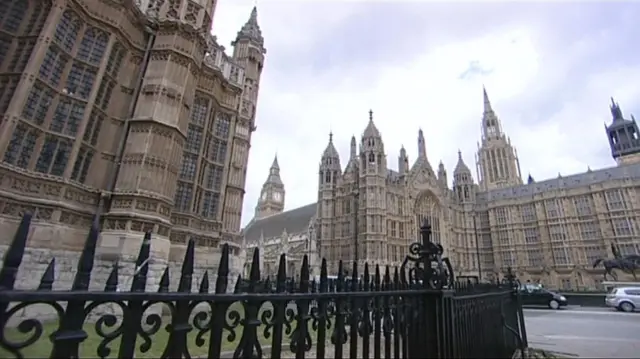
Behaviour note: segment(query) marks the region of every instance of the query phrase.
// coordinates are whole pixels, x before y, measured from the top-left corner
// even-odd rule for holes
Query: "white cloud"
[[[331,130],[344,167],[348,158],[350,137],[354,134],[359,138],[367,123],[369,108],[373,109],[375,122],[382,134],[390,168],[397,168],[397,156],[401,145],[405,146],[412,162],[416,156],[418,127],[425,131],[428,155],[433,167],[442,159],[451,177],[460,148],[469,167],[474,168],[473,158],[480,135],[480,120],[482,112],[482,84],[486,85],[494,108],[519,153],[524,177],[530,172],[537,180],[604,166],[612,165],[602,122],[609,121],[608,98],[614,95],[625,111],[640,108],[640,64],[621,61],[621,56],[598,53],[598,48],[624,34],[614,28],[593,28],[591,33],[583,35],[576,21],[588,18],[587,14],[571,12],[572,20],[567,29],[550,27],[560,15],[540,8],[521,14],[522,19],[499,14],[492,19],[484,19],[484,25],[452,20],[450,26],[458,26],[454,37],[447,33],[448,19],[428,18],[429,11],[423,12],[430,34],[419,29],[407,32],[404,38],[366,35],[375,26],[401,26],[410,19],[396,18],[372,27],[358,24],[366,14],[358,2],[262,1],[259,8],[259,17],[268,50],[258,107],[257,130],[253,137],[244,208],[243,224],[250,219],[273,156],[277,152],[287,193],[287,210],[316,200],[318,164]],[[230,42],[247,18],[253,3],[249,1],[220,2],[214,21],[214,31],[224,43]],[[375,45],[381,45],[357,63],[348,63],[344,57],[350,47],[363,52]],[[387,54],[379,48],[394,52],[393,41],[412,41],[412,47],[402,47],[402,53]],[[347,31],[332,42],[323,38],[337,29]],[[404,3],[405,16],[413,15],[409,4]],[[394,61],[378,61],[377,56],[392,56]],[[432,32],[437,20],[443,35]],[[471,66],[476,72],[462,76]],[[610,67],[596,62],[611,61]],[[465,24],[473,29],[458,29]],[[374,41],[389,41],[383,45]]]

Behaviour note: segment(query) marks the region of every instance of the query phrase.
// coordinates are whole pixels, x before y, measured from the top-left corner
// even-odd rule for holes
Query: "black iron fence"
[[[97,219],[91,229],[80,257],[71,290],[53,291],[55,259],[41,276],[39,288],[31,290],[14,289],[17,274],[25,252],[31,216],[25,215],[6,254],[0,276],[0,357],[5,358],[141,358],[425,358],[510,358],[517,349],[526,347],[526,333],[517,292],[511,282],[492,285],[454,281],[450,264],[442,255],[442,247],[429,241],[430,229],[426,224],[422,229],[422,242],[411,246],[407,261],[399,268],[364,266],[364,275],[358,276],[358,267],[354,262],[349,280],[341,262],[334,290],[329,288],[326,261],[322,261],[319,283],[310,282],[308,259],[304,258],[297,284],[287,279],[285,255],[281,256],[278,274],[273,281],[260,281],[259,253],[255,250],[249,278],[236,280],[235,289],[229,288],[229,247],[223,246],[213,292],[206,271],[197,290],[192,287],[194,268],[194,241],[188,243],[176,291],[169,291],[170,274],[166,268],[155,292],[146,291],[149,272],[150,234],[145,235],[136,262],[136,268],[129,291],[119,291],[118,265],[114,265],[103,291],[89,291],[99,230]],[[44,320],[35,310],[32,317],[24,315],[31,306],[45,306],[56,318]]]

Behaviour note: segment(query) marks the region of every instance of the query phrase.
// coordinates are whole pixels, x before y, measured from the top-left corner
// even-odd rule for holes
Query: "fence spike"
[[[38,288],[38,290],[51,290],[55,279],[55,257],[51,259],[51,260],[46,268],[46,269],[41,278]]]
[[[280,256],[278,268],[278,272],[276,280],[276,291],[279,293],[284,292],[286,289],[286,256],[283,252]]]
[[[360,290],[369,291],[370,287],[370,282],[371,280],[369,271],[369,267],[368,262],[365,262],[364,269],[364,284],[362,289]]]
[[[250,273],[249,280],[249,292],[254,294],[260,279],[260,257],[259,248],[256,248],[253,253],[253,255]]]
[[[351,291],[355,292],[358,291],[359,287],[358,282],[359,282],[358,277],[358,265],[356,261],[353,262],[352,274],[351,287]]]
[[[161,277],[159,285],[158,292],[167,292],[169,291],[170,279],[170,270],[168,266],[167,266],[164,271]]]
[[[322,293],[328,292],[328,276],[327,263],[325,258],[322,258],[320,273],[320,277],[319,290]]]
[[[88,290],[90,284],[91,274],[93,268],[96,249],[100,228],[99,223],[100,219],[99,215],[95,215],[88,235],[86,240],[78,262],[77,271],[72,286],[72,290]]]
[[[390,269],[388,265],[385,268],[385,270],[383,282],[383,286],[384,290],[388,291],[393,290],[392,283],[391,285],[391,280]]]
[[[181,275],[178,288],[178,292],[191,292],[192,284],[192,279],[194,268],[195,242],[193,238],[190,238],[188,242],[184,260],[182,266]]]
[[[344,271],[343,264],[342,260],[339,260],[338,265],[338,278],[336,288],[337,292],[341,292],[346,289],[344,285]]]
[[[305,254],[303,257],[302,266],[300,274],[300,289],[301,293],[308,293],[309,289],[310,272],[309,265],[308,256]]]
[[[32,217],[32,213],[25,213],[22,218],[17,230],[11,243],[5,254],[1,271],[0,272],[0,288],[4,290],[9,290],[13,289],[24,254],[27,242]]]
[[[149,268],[150,256],[151,235],[151,231],[147,231],[144,236],[135,265],[135,270],[131,286],[131,291],[138,292],[143,292],[146,287],[147,277]]]
[[[234,289],[234,293],[236,293],[236,294],[241,292],[242,277],[241,274],[238,274]]]
[[[208,272],[206,269],[202,278],[199,289],[199,293],[209,293],[209,283]]]
[[[374,281],[373,285],[371,289],[375,290],[376,291],[380,291],[381,283],[381,277],[380,268],[378,264],[376,264],[374,277]]]
[[[220,261],[218,267],[218,271],[216,280],[215,289],[216,293],[226,293],[228,285],[229,263],[229,253],[230,251],[228,243],[225,243],[222,248],[221,256]]]
[[[103,289],[107,292],[113,292],[117,291],[118,283],[118,271],[119,263],[116,261],[113,265],[112,269],[106,282],[105,289]],[[144,286],[142,290],[143,292],[144,290]],[[135,281],[135,277],[134,275],[134,279]]]

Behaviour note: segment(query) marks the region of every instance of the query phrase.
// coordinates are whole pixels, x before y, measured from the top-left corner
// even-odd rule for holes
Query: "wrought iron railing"
[[[98,236],[98,220],[94,222],[79,258],[74,280],[70,290],[54,290],[55,258],[51,261],[42,276],[37,290],[16,290],[14,284],[25,253],[31,216],[25,215],[6,254],[0,275],[0,358],[15,358],[127,358],[142,357],[165,358],[334,358],[509,357],[517,348],[526,346],[520,307],[512,283],[487,286],[456,282],[441,247],[431,245],[429,226],[422,226],[423,240],[414,246],[403,267],[394,268],[364,265],[363,277],[359,277],[357,264],[353,263],[350,282],[345,275],[344,264],[340,261],[335,290],[329,288],[326,261],[322,260],[319,284],[311,285],[308,258],[304,257],[300,274],[286,273],[286,257],[281,255],[277,278],[261,281],[259,251],[255,250],[249,278],[236,280],[235,289],[230,288],[229,247],[223,246],[214,288],[210,288],[209,274],[205,271],[196,292],[192,289],[195,250],[193,240],[188,243],[176,290],[170,290],[170,272],[167,266],[154,292],[148,291],[151,236],[146,233],[137,257],[135,271],[128,291],[116,290],[122,286],[118,265],[114,265],[102,291],[89,290]],[[296,284],[287,279],[288,275],[301,278]]]

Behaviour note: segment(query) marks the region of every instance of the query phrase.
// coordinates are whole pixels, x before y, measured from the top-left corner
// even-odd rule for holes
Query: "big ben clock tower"
[[[280,177],[280,169],[276,156],[271,166],[268,178],[262,187],[260,198],[255,210],[255,219],[258,219],[283,212],[284,207],[285,191],[283,183]]]

